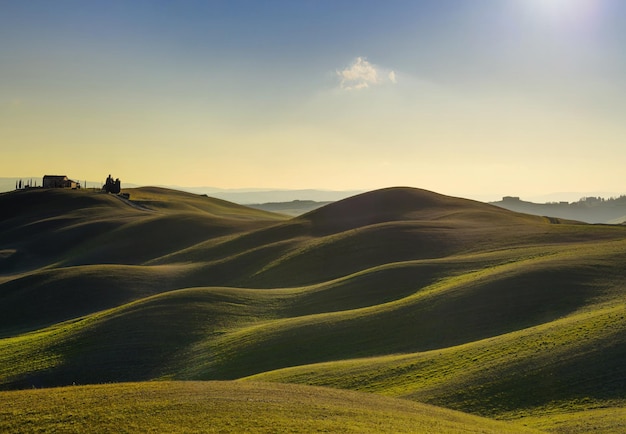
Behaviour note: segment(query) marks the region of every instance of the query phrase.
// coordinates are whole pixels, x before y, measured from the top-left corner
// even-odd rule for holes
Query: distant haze
[[[228,190],[203,187],[194,187],[190,188],[178,187],[172,187],[180,190],[200,194],[206,194],[209,196],[241,204],[255,204],[273,202],[288,202],[296,200],[308,200],[320,202],[335,201],[343,199],[364,192],[362,191],[342,191],[320,190],[309,189],[305,190],[279,190],[247,189]]]
[[[290,202],[296,200],[307,200],[319,202],[337,201],[367,191],[361,190],[284,189],[247,188],[227,189],[207,186],[201,187],[185,187],[173,185],[161,185],[159,186],[197,194],[204,194],[213,197],[244,205],[277,202]],[[601,197],[605,198],[618,197],[626,193],[606,192],[577,192],[549,193],[533,196],[521,196],[522,200],[539,203],[568,201],[566,202],[574,202],[584,197]],[[519,196],[514,192],[504,192],[500,194],[462,194],[456,195],[445,192],[436,192],[438,193],[471,199],[483,202],[492,202],[501,200],[505,196]],[[12,191],[15,187],[15,182],[20,179],[25,180],[32,180],[40,186],[43,180],[39,177],[19,177],[15,178],[0,178],[0,192]],[[92,188],[101,188],[102,182],[87,180],[87,187]],[[122,182],[122,188],[133,188],[141,186],[140,184]]]

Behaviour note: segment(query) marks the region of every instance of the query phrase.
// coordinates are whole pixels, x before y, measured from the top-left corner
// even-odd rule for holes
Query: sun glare
[[[601,2],[600,0],[523,0],[533,12],[537,16],[557,22],[572,23],[582,23],[593,19]]]

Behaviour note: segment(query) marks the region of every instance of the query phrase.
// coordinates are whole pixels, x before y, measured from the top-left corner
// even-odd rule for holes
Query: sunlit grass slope
[[[77,383],[97,383],[105,381],[135,381],[169,377],[183,377],[175,374],[189,365],[188,352],[195,344],[219,335],[244,323],[256,322],[274,316],[273,310],[281,304],[281,299],[266,291],[220,288],[196,288],[169,292],[150,297],[115,308],[36,331],[0,340],[0,383],[17,387],[46,387]]]
[[[535,431],[516,424],[495,421],[418,403],[368,394],[296,385],[256,383],[214,382],[153,382],[90,386],[78,386],[54,389],[0,392],[0,431],[7,433],[40,432],[177,432],[250,432],[265,433],[288,432],[398,433],[522,433]]]
[[[526,259],[496,263],[504,258],[496,254],[461,257],[448,261],[421,261],[379,267],[322,285],[272,291],[237,288],[199,288],[165,292],[76,320],[31,333],[0,340],[3,371],[0,381],[10,387],[46,386],[105,381],[128,381],[169,377],[185,379],[231,379],[286,367],[369,356],[442,350],[495,338],[557,322],[587,310],[592,312],[623,299],[626,270],[620,267],[626,251],[626,242],[611,243],[591,249],[587,245],[571,246],[542,256],[534,249],[519,251]],[[615,340],[615,347],[599,354],[604,365],[595,360],[594,366],[609,366],[618,379],[625,374],[619,363],[623,344]],[[604,389],[618,391],[600,370],[588,368],[587,372],[593,375],[583,392],[602,394]],[[603,327],[597,327],[587,335],[592,345],[601,345]],[[563,387],[553,398],[571,399],[573,388]],[[468,406],[460,397],[454,395],[445,404]],[[561,376],[568,382],[567,371],[559,370],[554,378]],[[415,286],[401,286],[409,278]],[[612,325],[622,331],[619,320]],[[486,395],[480,401],[482,406],[488,399]],[[577,349],[564,346],[564,352]],[[398,285],[388,284],[398,278]]]
[[[611,402],[624,399],[625,373],[623,358],[626,353],[626,306],[621,302],[616,301],[598,306],[591,310],[585,309],[551,322],[488,338],[434,350],[362,359],[355,359],[295,367],[259,374],[250,378],[265,381],[297,382],[361,390],[409,398],[493,416],[524,409],[530,410],[553,403],[576,401],[582,399]]]
[[[552,219],[515,213],[482,203],[443,196],[422,190],[406,188],[395,188],[367,193],[332,204],[295,219],[252,232],[201,243],[154,260],[153,264],[171,264],[191,261],[205,264],[206,284],[272,288],[320,283],[380,265],[409,260],[444,258],[463,253],[474,253],[525,246],[550,245],[621,238],[625,234],[614,227],[584,225]]]
[[[0,277],[0,387],[7,389],[146,380],[223,380],[246,379],[330,386],[410,399],[501,419],[529,419],[538,427],[558,428],[548,414],[568,418],[571,428],[582,410],[595,410],[597,425],[619,427],[618,418],[600,412],[601,406],[620,412],[626,399],[626,305],[626,226],[592,225],[514,213],[492,206],[415,189],[399,188],[375,191],[341,201],[290,220],[184,193],[180,195],[159,189],[140,189],[131,193],[139,208],[105,195],[116,202],[96,219],[63,221],[31,238],[14,215],[0,233],[0,251],[9,262],[15,250],[47,261],[26,261]],[[68,242],[67,248],[50,256],[36,255],[41,241],[85,224],[97,224],[119,222],[89,238]],[[63,219],[76,213],[69,206],[62,211]],[[91,215],[88,205],[79,214]]]
[[[287,216],[252,208],[215,198],[165,188],[155,187],[139,187],[141,188],[126,189],[123,191],[130,194],[131,201],[136,204],[153,210],[172,213],[185,212],[198,212],[211,215],[215,217],[243,220],[279,221],[287,218]]]
[[[9,280],[0,286],[0,337],[27,331],[114,307],[158,293],[186,286],[185,276],[193,266],[165,266],[87,265],[89,266],[56,268],[39,271]]]
[[[550,323],[458,346],[424,352],[364,359],[356,359],[290,368],[249,377],[256,381],[276,381],[320,385],[372,392],[389,396],[401,397],[507,420],[523,420],[525,424],[539,428],[565,432],[589,432],[603,426],[603,432],[623,432],[624,424],[626,374],[623,362],[626,352],[626,309],[623,303],[611,303],[592,310],[579,312]],[[590,412],[588,420],[583,416],[586,411]]]
[[[548,406],[535,410],[534,414],[523,413],[515,415],[512,421],[521,422],[526,426],[553,433],[572,434],[587,434],[591,432],[620,434],[626,432],[626,406],[624,402],[611,404],[603,402],[597,403],[581,400],[581,402],[565,405],[558,405]]]
[[[212,359],[205,365],[197,362],[198,376],[205,368],[208,376],[219,373],[237,377],[249,372],[270,370],[275,365],[295,366],[314,361],[323,361],[406,352],[424,351],[463,344],[550,322],[589,306],[597,300],[622,298],[625,294],[624,282],[626,273],[621,266],[626,243],[620,243],[620,255],[613,259],[613,273],[591,266],[597,260],[609,264],[610,256],[571,262],[566,258],[571,252],[558,254],[554,257],[533,259],[494,266],[439,280],[424,286],[416,285],[415,292],[402,298],[373,306],[347,310],[285,318],[239,329],[197,348],[199,354],[209,354],[217,348],[227,356],[222,361]],[[309,302],[310,292],[302,297]]]

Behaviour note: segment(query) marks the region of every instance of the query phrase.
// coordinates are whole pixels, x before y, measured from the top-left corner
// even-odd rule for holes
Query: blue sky
[[[626,191],[626,122],[626,2],[615,0],[509,0],[357,1],[0,1],[0,140],[3,156],[0,162],[1,176],[28,176],[55,172],[79,179],[103,179],[108,173],[138,184],[172,184],[188,186],[355,189],[408,185],[466,197],[509,194],[528,196],[557,191]]]

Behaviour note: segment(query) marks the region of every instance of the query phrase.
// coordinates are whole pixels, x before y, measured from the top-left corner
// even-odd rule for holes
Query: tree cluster
[[[20,180],[16,180],[16,185],[15,189],[17,190],[35,187],[37,186],[36,180],[34,183],[32,179],[24,181],[21,178]]]
[[[109,173],[103,188],[107,193],[119,194],[121,191],[121,182],[119,178],[113,179]]]

